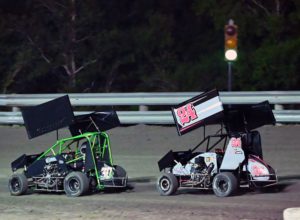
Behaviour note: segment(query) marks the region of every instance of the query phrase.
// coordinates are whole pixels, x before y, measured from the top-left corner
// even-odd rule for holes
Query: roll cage
[[[110,166],[114,166],[110,146],[110,140],[108,134],[105,132],[88,132],[80,135],[75,136],[59,140],[50,148],[39,156],[36,161],[49,157],[54,157],[58,155],[62,155],[65,160],[65,164],[73,169],[78,169],[85,173],[89,176],[95,177],[97,181],[97,189],[104,189],[104,184],[100,180],[101,165],[106,164]],[[78,167],[74,168],[73,165],[78,163],[83,162],[82,167]],[[80,148],[85,144],[85,152]]]

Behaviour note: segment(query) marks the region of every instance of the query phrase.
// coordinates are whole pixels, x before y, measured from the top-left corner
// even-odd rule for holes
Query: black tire
[[[127,173],[124,168],[118,165],[116,165],[114,166],[115,170],[115,176],[118,177],[126,177],[127,175]]]
[[[64,190],[67,196],[73,197],[77,197],[82,195],[86,193],[89,189],[89,180],[87,176],[84,173],[80,172],[71,172],[65,177],[64,182]]]
[[[16,196],[22,195],[26,193],[28,188],[28,181],[26,176],[22,173],[20,174],[14,174],[10,177],[8,187],[9,185],[9,190],[11,194],[11,195]]]
[[[114,177],[124,178],[126,179],[120,179],[114,180],[115,184],[117,185],[126,187],[127,185],[128,180],[127,173],[124,168],[118,165],[115,165],[114,168],[115,168]]]
[[[216,175],[213,180],[213,190],[216,196],[221,197],[227,197],[232,195],[237,191],[238,185],[237,179],[232,173],[228,172],[224,172]]]
[[[157,183],[157,189],[160,194],[160,195],[164,196],[168,196],[173,194],[177,191],[178,187],[178,181],[175,175],[171,173],[164,173],[158,178]]]

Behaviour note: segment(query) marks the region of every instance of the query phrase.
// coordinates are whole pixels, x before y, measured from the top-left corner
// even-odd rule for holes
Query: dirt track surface
[[[285,208],[294,207],[300,207],[300,167],[299,163],[300,153],[300,126],[288,126],[264,127],[260,129],[263,145],[264,159],[276,169],[280,179],[277,189],[271,189],[263,193],[255,191],[242,190],[238,195],[226,198],[218,198],[210,191],[196,191],[180,190],[176,195],[168,197],[159,196],[155,188],[155,179],[159,174],[157,167],[157,161],[169,150],[185,150],[194,146],[199,142],[202,136],[202,132],[197,130],[178,138],[175,127],[144,126],[144,125],[137,126],[117,128],[109,131],[115,163],[123,166],[128,172],[133,189],[118,193],[101,193],[75,198],[66,197],[65,194],[53,194],[37,193],[16,197],[10,196],[7,187],[8,178],[11,173],[9,168],[10,162],[24,153],[38,153],[48,148],[55,142],[56,134],[50,134],[31,140],[27,139],[25,129],[21,127],[0,127],[1,138],[0,145],[1,152],[0,157],[0,219],[119,219],[214,219],[218,220],[241,219],[282,219],[282,213]],[[64,138],[68,133],[64,131],[60,135]],[[215,127],[207,129],[207,133]]]

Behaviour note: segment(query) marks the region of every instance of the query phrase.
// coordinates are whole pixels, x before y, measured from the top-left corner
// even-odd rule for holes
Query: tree
[[[0,19],[0,34],[1,56],[0,61],[1,91],[7,93],[82,92],[187,91],[197,91],[215,87],[221,90],[227,89],[227,69],[223,54],[224,40],[224,26],[231,17],[239,27],[238,40],[238,59],[233,66],[234,80],[233,89],[238,90],[298,89],[299,79],[297,74],[299,70],[299,3],[295,0],[265,0],[228,1],[216,0],[205,1],[157,0],[88,0],[84,1],[68,0],[16,0],[12,2],[1,0],[0,5],[0,14],[4,19]]]

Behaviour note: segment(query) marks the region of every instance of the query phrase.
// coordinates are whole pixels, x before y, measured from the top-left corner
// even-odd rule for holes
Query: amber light
[[[237,44],[237,43],[236,39],[227,39],[225,43],[227,48],[236,48]]]

